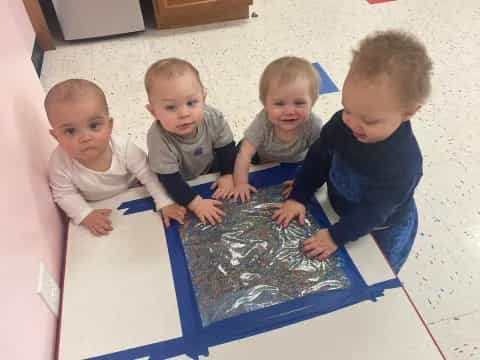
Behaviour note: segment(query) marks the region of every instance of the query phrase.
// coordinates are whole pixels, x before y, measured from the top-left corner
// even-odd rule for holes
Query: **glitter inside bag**
[[[287,301],[315,292],[347,288],[351,285],[345,272],[342,258],[335,255],[323,261],[313,260],[304,256],[301,251],[302,242],[312,236],[319,228],[311,215],[307,213],[304,226],[294,221],[285,229],[271,221],[275,203],[282,202],[280,185],[259,189],[251,201],[245,204],[229,201],[224,202],[225,217],[222,224],[214,226],[201,224],[194,217],[189,217],[185,225],[181,227],[180,232],[203,325]]]

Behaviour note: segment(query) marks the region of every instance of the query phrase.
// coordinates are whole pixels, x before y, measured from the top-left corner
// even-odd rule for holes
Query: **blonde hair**
[[[150,96],[152,85],[153,80],[158,77],[170,79],[174,77],[182,75],[189,71],[192,72],[198,81],[203,90],[203,87],[198,70],[189,62],[185,60],[177,58],[172,58],[159,59],[149,67],[145,75],[144,81],[146,92]]]
[[[385,75],[390,79],[402,106],[408,107],[421,105],[428,97],[431,91],[431,84],[430,80],[432,71],[432,62],[428,55],[425,46],[414,36],[406,32],[394,30],[387,31],[379,31],[361,41],[358,49],[353,50],[353,57],[349,74],[370,79]]]
[[[83,99],[89,95],[93,95],[99,99],[108,116],[109,111],[106,97],[102,89],[98,85],[91,81],[83,79],[73,78],[55,84],[48,92],[44,101],[44,107],[48,115],[52,107],[55,103],[68,102],[75,102]]]
[[[277,59],[268,64],[261,76],[259,87],[259,95],[260,101],[264,104],[272,81],[277,80],[282,84],[288,84],[299,78],[306,78],[310,83],[309,89],[312,102],[313,105],[318,97],[318,95],[320,84],[320,78],[317,72],[313,67],[311,63],[305,59],[292,56],[286,56]]]

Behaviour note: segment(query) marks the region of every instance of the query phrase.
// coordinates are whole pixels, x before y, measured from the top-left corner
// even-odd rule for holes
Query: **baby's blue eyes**
[[[185,104],[189,107],[193,107],[196,106],[199,102],[199,100],[190,100]],[[165,108],[168,111],[175,111],[177,110],[177,106],[175,105],[166,105]]]
[[[295,106],[300,107],[305,105],[307,103],[304,101],[295,101],[294,104]],[[282,101],[279,101],[274,103],[275,106],[285,106],[286,104],[286,103]]]

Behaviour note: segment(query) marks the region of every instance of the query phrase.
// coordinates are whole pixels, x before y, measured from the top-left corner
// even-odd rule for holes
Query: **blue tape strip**
[[[208,347],[197,342],[198,337],[196,335],[202,328],[200,315],[186,260],[183,245],[178,230],[178,224],[175,223],[165,230],[172,271],[176,295],[183,336],[187,345],[184,353],[194,358],[198,355],[208,356]]]
[[[321,87],[319,90],[319,94],[324,94],[329,93],[338,92],[338,89],[334,82],[331,79],[327,73],[326,73],[318,62],[312,64],[319,74],[321,79]]]
[[[259,188],[265,186],[278,184],[294,178],[298,169],[302,162],[298,162],[296,163],[286,163],[276,167],[259,171],[250,176],[250,181],[252,185]],[[122,215],[128,215],[140,212],[152,210],[155,211],[155,206],[152,196],[143,198],[132,200],[121,203],[117,209],[120,210],[127,209]],[[210,197],[212,193],[210,189],[211,183],[203,183],[205,184],[198,185],[194,187],[196,192],[203,197]],[[276,182],[271,182],[273,177]]]
[[[174,339],[147,345],[131,349],[94,357],[88,358],[88,360],[131,360],[144,357],[150,357],[150,360],[159,359],[164,359],[185,354],[184,350],[186,346],[185,341],[182,337]]]
[[[155,211],[155,205],[152,196],[128,201],[121,203],[117,210],[127,209],[123,214],[123,215],[127,215],[136,213],[146,211],[152,210]]]
[[[161,359],[182,354],[185,354],[196,360],[201,355],[208,356],[208,347],[217,345],[268,331],[321,315],[367,300],[375,301],[378,297],[383,296],[383,290],[402,286],[400,281],[396,278],[368,286],[344,248],[338,250],[337,255],[341,257],[344,262],[344,267],[351,284],[350,289],[344,289],[312,294],[280,304],[213,323],[203,329],[194,291],[189,272],[182,242],[179,236],[177,224],[173,224],[166,231],[167,241],[182,329],[183,337],[103,356],[93,359],[130,359],[143,356],[150,356],[150,359]],[[265,186],[278,184],[294,177],[299,164],[282,164],[279,166],[251,173],[250,180],[253,185],[259,188]],[[320,206],[315,200],[308,205],[310,211],[321,227],[326,227],[331,225]],[[128,208],[127,213],[149,210],[145,198],[124,203],[118,208]],[[210,197],[211,193],[210,183],[196,186],[195,191],[205,197]]]

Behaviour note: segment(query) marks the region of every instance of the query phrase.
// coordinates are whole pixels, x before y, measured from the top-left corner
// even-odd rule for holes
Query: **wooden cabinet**
[[[249,18],[249,7],[252,3],[252,0],[152,0],[154,8],[156,22],[157,28],[171,28],[176,27],[196,25],[238,19]]]

